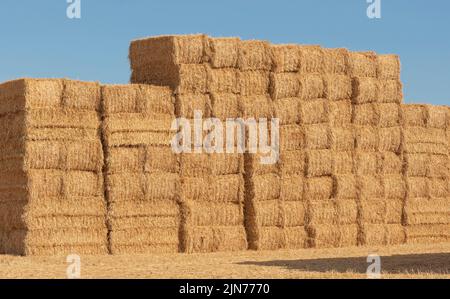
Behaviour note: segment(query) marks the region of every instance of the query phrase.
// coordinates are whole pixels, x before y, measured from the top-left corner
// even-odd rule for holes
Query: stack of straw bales
[[[0,209],[0,253],[28,255],[79,254],[98,254],[107,253],[106,205],[103,194],[103,179],[102,174],[103,156],[99,130],[100,122],[100,89],[98,84],[64,80],[45,80],[23,79],[0,84],[0,122],[2,141]]]
[[[405,207],[405,220],[408,243],[421,243],[448,242],[450,238],[450,194],[449,190],[450,172],[448,133],[450,125],[450,115],[448,107],[425,105],[403,105],[405,143],[404,144],[405,176],[407,184],[407,193]]]
[[[188,119],[193,127],[196,110],[201,112],[202,117],[216,117],[222,120],[241,116],[239,97],[241,92],[252,94],[251,90],[260,87],[261,82],[251,79],[261,80],[258,76],[252,77],[250,73],[240,73],[237,68],[238,39],[210,39],[203,35],[192,35],[190,36],[166,36],[134,41],[130,47],[130,55],[132,71],[132,82],[149,84],[166,85],[171,88],[176,98],[175,103],[176,116]],[[186,252],[207,252],[229,250],[242,250],[247,248],[243,210],[244,198],[243,155],[212,152],[207,153],[200,143],[199,153],[193,144],[192,153],[181,153],[180,160],[181,190],[180,195],[182,210],[181,251]],[[203,128],[202,141],[206,138],[213,128]],[[215,144],[215,140],[211,140],[211,144]]]
[[[103,129],[104,148],[106,158],[105,181],[108,206],[109,241],[111,254],[149,253],[160,252],[179,252],[179,237],[180,215],[179,202],[180,183],[178,158],[172,151],[170,144],[172,137],[171,124],[175,117],[172,94],[169,88],[146,85],[113,85],[102,87],[103,109],[104,118]]]
[[[350,70],[353,80],[353,123],[355,127],[356,137],[355,167],[357,172],[357,180],[359,196],[359,211],[360,245],[381,245],[400,244],[405,242],[405,233],[402,224],[403,203],[406,190],[402,172],[402,139],[401,118],[402,86],[400,80],[400,63],[398,57],[394,55],[377,55],[372,52],[351,53],[350,60]]]

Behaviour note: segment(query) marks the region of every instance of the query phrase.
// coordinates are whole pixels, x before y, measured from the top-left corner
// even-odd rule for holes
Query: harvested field
[[[405,245],[386,247],[382,246],[339,248],[332,249],[259,251],[255,252],[251,251],[227,253],[171,254],[142,254],[107,256],[81,256],[81,278],[236,278],[247,278],[251,279],[272,278],[365,278],[368,264],[366,260],[369,254],[378,254],[381,258],[382,278],[450,278],[450,243],[439,244]],[[26,257],[0,256],[0,278],[66,278],[66,270],[68,265],[65,257]]]

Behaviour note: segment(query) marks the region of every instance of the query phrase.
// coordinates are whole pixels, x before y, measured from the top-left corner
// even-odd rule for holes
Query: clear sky
[[[189,0],[81,0],[81,19],[69,19],[66,14],[67,0],[0,0],[0,82],[22,77],[63,77],[107,83],[127,83],[129,79],[128,47],[130,40],[147,36],[167,34],[205,33],[214,36],[238,36],[244,39],[265,39],[275,43],[319,44],[326,47],[344,47],[354,50],[374,50],[380,53],[395,53],[400,55],[402,63],[402,79],[404,83],[405,101],[450,105],[450,0],[381,0],[381,19],[368,19],[366,12],[368,5],[365,0]]]

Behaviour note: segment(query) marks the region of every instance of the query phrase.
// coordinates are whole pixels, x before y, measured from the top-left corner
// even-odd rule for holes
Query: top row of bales
[[[223,72],[219,77],[214,71],[218,69],[236,69],[242,71],[265,71],[275,73],[301,73],[338,74],[347,75],[351,77],[365,77],[400,81],[400,62],[397,55],[377,55],[372,52],[351,52],[346,49],[326,49],[319,46],[285,45],[272,45],[267,41],[251,40],[242,41],[238,38],[211,38],[204,35],[186,35],[184,36],[163,36],[133,41],[130,46],[129,57],[132,71],[131,82],[169,86],[178,94],[193,93],[203,94],[226,88],[242,94],[239,83],[239,74]],[[388,86],[381,86],[375,82],[372,87],[372,96],[382,96],[382,91]]]

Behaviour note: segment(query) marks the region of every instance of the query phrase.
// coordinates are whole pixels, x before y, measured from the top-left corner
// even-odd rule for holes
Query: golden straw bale
[[[183,199],[186,200],[213,201],[218,202],[243,202],[244,186],[244,182],[242,176],[239,174],[233,174],[231,175],[196,177],[186,177],[182,178],[182,183],[181,190]]]
[[[299,78],[300,86],[300,90],[299,94],[300,98],[304,100],[308,100],[320,98],[324,98],[325,92],[325,88],[324,81],[322,76],[318,74],[302,74]]]
[[[241,117],[240,99],[238,95],[230,93],[212,93],[210,97],[211,105],[211,116],[218,118],[224,122],[227,118],[232,118],[236,119]]]
[[[323,50],[320,46],[308,45],[299,45],[298,48],[300,58],[299,61],[299,73],[303,74],[308,73],[322,73],[324,68],[324,54]]]
[[[391,79],[400,80],[400,60],[398,55],[386,54],[384,55],[378,55],[377,58],[377,74],[378,78],[383,79]]]
[[[406,237],[405,230],[403,226],[399,224],[364,224],[360,238],[360,244],[368,246],[381,245],[387,246],[388,245],[404,244],[406,241]]]
[[[375,104],[378,112],[379,120],[379,125],[382,127],[389,127],[400,126],[401,124],[401,119],[400,115],[401,111],[401,106],[397,104],[391,103],[381,103],[379,104]]]
[[[305,188],[305,199],[308,200],[331,199],[333,195],[334,186],[334,182],[332,177],[325,176],[323,177],[307,178]]]
[[[293,72],[297,72],[299,69],[300,57],[297,45],[271,45],[270,48],[273,61],[272,71],[276,73]]]
[[[238,73],[238,81],[240,93],[242,96],[263,95],[269,94],[270,88],[270,73],[266,71],[242,71]]]
[[[301,201],[304,199],[303,197],[304,181],[304,177],[301,173],[301,175],[290,175],[288,176],[284,175],[281,177],[280,200],[287,201]]]
[[[111,244],[111,254],[116,255],[146,254],[161,253],[175,253],[179,252],[179,244],[143,244],[133,244],[129,245],[125,244]],[[77,250],[73,252],[78,252]]]
[[[393,152],[383,151],[384,152],[380,152],[378,161],[379,169],[380,174],[386,175],[393,174],[402,174],[403,170],[403,164],[402,155],[397,154]]]
[[[279,168],[282,175],[303,175],[305,172],[305,154],[304,150],[297,150],[293,151],[282,151],[280,154],[280,161]]]
[[[138,228],[122,230],[117,229],[110,232],[110,236],[111,250],[112,254],[116,254],[116,246],[131,245],[135,245],[139,246],[146,245],[152,245],[158,247],[161,245],[172,245],[173,247],[178,246],[178,228],[158,228],[146,229]],[[128,253],[133,253],[133,247],[129,247],[127,248],[132,251]],[[166,246],[161,249],[167,250]],[[152,252],[153,250],[149,251]]]
[[[294,227],[287,227],[283,229],[285,234],[286,247],[284,248],[289,249],[297,249],[308,248],[309,243],[308,245],[309,238],[308,240],[308,235],[304,226],[298,226]]]
[[[344,151],[342,152],[333,152],[334,161],[333,162],[333,174],[339,175],[343,175],[352,174],[356,172],[355,169],[355,161],[353,153],[353,151]]]
[[[354,131],[350,128],[338,128],[334,127],[329,130],[329,131],[331,142],[331,148],[335,151],[350,151],[354,149]]]
[[[214,69],[207,66],[208,84],[208,92],[211,93],[215,92],[216,93],[239,93],[238,71],[233,68],[228,68]]]
[[[173,200],[156,199],[142,200],[134,200],[126,198],[124,200],[111,202],[109,204],[109,217],[112,224],[120,218],[129,218],[137,221],[140,217],[155,218],[152,221],[159,219],[167,218],[166,222],[170,222],[171,223],[170,227],[178,227],[179,209],[179,205]],[[157,223],[152,225],[149,221],[149,223],[142,227],[164,227]]]
[[[402,111],[403,125],[408,127],[412,126],[417,127],[425,127],[427,123],[427,112],[424,106],[423,105],[411,104],[403,104],[405,105],[401,105]]]
[[[286,248],[286,235],[283,228],[277,227],[261,227],[259,233],[259,240],[256,248],[259,250],[275,250],[279,249]]]
[[[304,226],[305,224],[306,207],[306,203],[301,201],[283,201],[282,204],[282,211],[284,212],[283,223],[285,227],[291,227]]]
[[[271,73],[270,78],[270,93],[273,100],[278,99],[296,97],[300,95],[300,89],[302,86],[300,80],[300,76],[296,73]]]
[[[400,151],[402,143],[402,135],[403,131],[401,127],[393,127],[391,128],[383,128],[379,129],[379,142],[378,149],[381,151],[389,151],[398,153]]]
[[[450,223],[450,202],[445,198],[408,198],[405,205],[406,220],[408,225],[429,224],[446,224]]]
[[[355,77],[352,81],[352,85],[353,89],[352,94],[352,100],[354,104],[361,104],[374,103],[378,101],[378,80],[374,78],[366,77]]]
[[[211,116],[211,103],[210,99],[208,95],[196,94],[188,94],[184,95],[177,95],[175,103],[175,112],[178,117],[182,117],[190,119],[194,119],[194,112],[198,111],[202,113],[202,117],[206,118]]]
[[[212,67],[217,68],[233,68],[237,67],[239,48],[240,39],[232,37],[230,38],[208,38],[208,46],[206,49]]]
[[[390,175],[386,175],[382,176],[384,192],[386,198],[391,199],[401,199],[405,198],[406,194],[406,185],[404,180],[404,176],[401,174],[392,174]]]
[[[378,150],[379,146],[379,131],[377,128],[369,126],[355,126],[354,130],[355,136],[355,146],[357,150],[371,151],[375,151]]]
[[[367,103],[369,104],[354,105],[353,118],[353,123],[357,125],[365,126],[369,126],[376,127],[380,122],[380,111],[378,110],[378,106],[372,103]]]
[[[242,203],[218,202],[203,202],[192,200],[187,200],[183,205],[187,226],[244,226],[244,222],[243,207]]]
[[[329,74],[339,74],[348,75],[348,68],[349,50],[342,48],[328,48],[326,49],[322,49],[323,55],[323,61],[324,65],[323,69],[324,73]]]
[[[248,177],[256,176],[274,173],[278,173],[278,163],[272,164],[261,164],[261,158],[265,156],[261,152],[256,154],[245,154],[244,161],[244,165],[245,172]],[[288,171],[296,171],[295,166],[299,163],[301,166],[303,162],[295,160],[296,161],[294,165],[287,165],[288,169],[293,169]],[[283,151],[280,156],[284,154],[291,153],[291,151]],[[280,161],[284,161],[286,159],[281,158]],[[292,151],[295,153],[300,151]]]
[[[309,150],[328,149],[332,148],[332,137],[330,133],[330,126],[327,124],[316,124],[312,125],[305,126],[304,135],[304,140],[305,148]]]
[[[361,195],[364,199],[372,199],[383,198],[384,196],[384,187],[383,182],[381,178],[372,174],[373,175],[362,176],[358,176],[358,181],[359,191]]]
[[[352,175],[333,175],[335,188],[335,193],[334,195],[336,199],[353,199],[357,198],[358,195],[357,182],[356,176]]]
[[[449,193],[450,195],[449,188],[450,186],[448,182],[448,178],[430,178],[429,177],[428,182],[429,193],[431,197],[442,198],[448,197]]]
[[[313,100],[308,100],[300,102],[300,122],[305,125],[312,124],[316,124],[325,123],[329,121],[329,102],[325,99],[315,99]]]
[[[371,77],[376,78],[377,74],[377,55],[373,52],[350,52],[348,63],[349,73],[352,77]]]
[[[429,179],[421,177],[410,177],[406,176],[406,181],[408,188],[408,197],[411,198],[428,198],[430,194],[431,190],[430,189]]]
[[[261,200],[265,200],[276,199],[280,198],[280,189],[281,189],[279,176],[275,174],[265,174],[267,175],[254,176],[252,181],[253,185],[251,189],[246,189],[246,191],[252,194],[251,198],[256,201]]]
[[[352,121],[352,116],[353,110],[351,102],[351,100],[340,100],[342,101],[337,101],[328,103],[329,115],[329,119],[330,125],[335,126],[345,127],[349,126]]]
[[[341,247],[356,246],[357,244],[358,227],[355,225],[348,225],[338,226],[330,225],[324,224],[326,225],[316,225],[307,229],[312,237],[311,244],[313,248],[320,248]]]
[[[288,151],[303,149],[305,140],[305,132],[301,126],[295,124],[293,125],[289,125],[281,126],[279,130],[279,144],[281,151],[289,150]]]
[[[401,82],[397,80],[378,80],[377,85],[377,102],[382,103],[388,103],[401,104],[403,100],[403,90],[402,92],[403,87]]]
[[[443,129],[447,129],[450,125],[450,117],[447,106],[440,106],[428,105],[426,106],[427,112],[427,118],[426,122],[428,127],[432,128]]]
[[[436,224],[418,225],[406,226],[407,242],[409,244],[413,244],[422,243],[426,244],[433,243],[448,242],[450,239],[450,224]]]
[[[255,119],[263,118],[270,119],[273,115],[271,98],[267,95],[253,95],[251,96],[244,96],[240,98],[241,103],[242,115],[244,119],[254,118]]]
[[[276,200],[266,200],[258,201],[254,203],[254,215],[257,227],[264,227],[281,226],[283,218],[283,208],[282,204],[279,200],[275,199]]]
[[[306,152],[306,173],[308,177],[317,177],[331,175],[333,171],[333,152],[330,150],[310,150]]]
[[[324,97],[332,101],[349,100],[352,96],[352,82],[351,78],[345,75],[324,75],[323,79],[324,85]]]
[[[272,68],[272,57],[269,43],[265,41],[251,40],[248,40],[239,42],[238,63],[238,67],[241,71],[254,70],[259,70],[270,71]]]
[[[301,102],[299,98],[291,97],[293,98],[288,98],[275,100],[273,104],[274,106],[274,116],[279,119],[280,125],[296,124],[300,123],[300,108]]]

